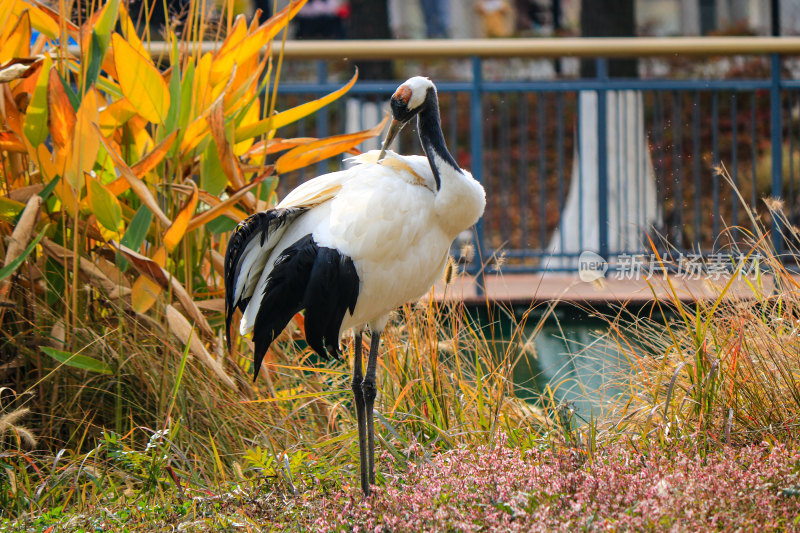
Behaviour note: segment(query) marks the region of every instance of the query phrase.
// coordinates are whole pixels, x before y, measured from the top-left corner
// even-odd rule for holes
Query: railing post
[[[771,54],[771,61],[770,113],[771,165],[772,176],[771,193],[773,198],[782,198],[782,143],[781,90],[781,58],[779,54]],[[772,242],[776,253],[780,254],[783,248],[782,238],[780,228],[780,223],[777,217],[772,216]]]
[[[607,62],[606,58],[596,58],[596,75],[601,84],[597,91],[597,130],[598,140],[597,144],[598,150],[598,215],[599,255],[609,261],[608,216],[608,177],[607,144],[607,96],[605,83],[608,79]]]
[[[483,158],[483,124],[482,101],[482,62],[480,57],[472,56],[472,82],[470,98],[470,122],[471,130],[470,134],[471,160],[471,171],[473,176],[477,181],[482,182]],[[476,232],[477,236],[476,251],[480,262],[476,290],[479,296],[485,294],[485,270],[486,262],[484,240],[484,228],[483,217],[476,224]]]

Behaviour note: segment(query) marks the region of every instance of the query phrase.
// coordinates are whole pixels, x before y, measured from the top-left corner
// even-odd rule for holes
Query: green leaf
[[[63,87],[72,106],[76,113],[80,106],[80,99],[71,86],[61,74],[61,73],[57,71]]]
[[[122,212],[118,199],[105,186],[96,179],[92,178],[87,179],[89,205],[98,222],[111,232],[119,232],[122,227]]]
[[[60,176],[57,176],[51,180],[43,189],[39,194],[43,201],[47,201],[52,193],[59,180],[60,180]]]
[[[126,232],[120,241],[121,244],[133,250],[139,250],[146,236],[152,221],[152,213],[146,205],[142,205],[138,210],[131,221]],[[122,255],[118,253],[118,265],[124,272],[128,267],[128,262]]]
[[[228,181],[219,158],[217,150],[216,143],[212,141],[208,144],[201,157],[201,164],[200,175],[201,173],[200,187],[213,196],[218,196],[224,191]]]
[[[49,134],[48,125],[47,91],[48,87],[49,73],[52,63],[49,55],[46,55],[25,116],[23,127],[23,132],[33,147],[37,147],[45,142]]]
[[[110,366],[104,362],[81,354],[72,354],[67,352],[44,346],[40,346],[41,350],[46,354],[64,365],[79,369],[105,374],[113,374],[112,370]]]
[[[31,252],[43,237],[47,229],[47,225],[42,232],[35,238],[23,252],[21,255],[0,269],[0,281],[2,281],[13,273],[26,259]]]
[[[152,213],[146,205],[142,205],[137,211],[120,243],[121,244],[133,250],[138,250],[143,243],[152,221]]]
[[[170,132],[176,129],[182,107],[188,107],[182,104],[181,91],[180,69],[173,67],[170,78],[169,88],[170,98],[170,105],[165,122],[165,135]],[[178,47],[178,40],[175,38],[171,56],[172,60],[177,62],[171,62],[172,65],[178,65],[181,63],[174,58],[179,58]]]
[[[15,223],[18,217],[24,208],[25,204],[8,198],[0,195],[0,219],[11,223]]]
[[[86,71],[84,87],[82,93],[85,94],[86,90],[95,82],[99,74],[105,51],[99,37],[93,31],[91,38],[90,46],[88,54],[89,58],[88,65]]]
[[[206,223],[205,228],[212,234],[218,234],[230,232],[236,227],[237,223],[232,219],[226,216],[222,215]]]
[[[120,0],[109,0],[103,8],[103,13],[96,23],[93,30],[93,34],[97,36],[104,57],[110,42],[112,32],[116,24]]]

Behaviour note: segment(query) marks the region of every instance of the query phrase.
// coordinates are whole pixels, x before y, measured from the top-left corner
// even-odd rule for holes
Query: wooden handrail
[[[800,37],[635,37],[631,38],[541,38],[507,39],[438,39],[416,40],[328,40],[324,41],[290,40],[286,42],[284,54],[287,59],[406,59],[470,57],[476,56],[486,58],[522,57],[648,57],[678,55],[702,56],[717,55],[758,55],[769,54],[800,55]],[[168,55],[168,44],[160,42],[151,42],[150,49],[154,57]],[[215,50],[219,43],[205,42],[200,44],[202,52]],[[276,40],[272,53],[277,55],[281,47]]]

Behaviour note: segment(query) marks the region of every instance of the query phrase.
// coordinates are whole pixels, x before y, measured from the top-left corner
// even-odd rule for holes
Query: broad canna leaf
[[[41,351],[64,365],[75,368],[103,374],[113,374],[112,369],[107,363],[78,353],[71,353],[45,346],[40,346]]]
[[[163,239],[164,245],[170,253],[174,250],[185,234],[196,209],[198,201],[198,190],[196,185],[191,179],[186,182],[191,186],[192,190],[191,194],[171,225],[165,233]]]
[[[117,197],[113,194],[101,183],[97,179],[86,173],[87,187],[87,197],[90,209],[99,223],[109,231],[115,233],[120,233],[123,227],[122,220],[122,210]]]
[[[34,5],[33,3],[21,1],[6,0],[12,5],[10,12],[11,17],[19,17],[25,11],[29,13],[32,28],[44,34],[51,39],[56,39],[60,33],[59,21],[61,20],[58,14],[49,8],[43,5]],[[76,32],[78,28],[72,23],[66,20],[67,32]]]
[[[76,122],[76,113],[68,96],[61,79],[56,69],[51,69],[49,73],[49,83],[47,95],[48,111],[48,123],[50,135],[55,146],[59,149],[66,148],[71,142],[73,138]]]
[[[20,15],[8,34],[6,39],[0,47],[0,64],[5,63],[15,58],[30,57],[31,29],[31,24],[30,13],[24,10]]]
[[[334,136],[296,147],[280,157],[275,164],[276,171],[281,174],[298,169],[348,151],[364,141],[379,135],[389,119],[388,114],[381,123],[371,129],[356,133]]]
[[[50,57],[46,55],[39,73],[35,88],[24,119],[23,129],[25,136],[34,148],[44,143],[48,135],[47,92],[47,88],[49,77],[49,73],[52,63]]]
[[[71,143],[70,157],[66,175],[70,179],[73,186],[75,186],[75,178],[81,175],[81,173],[90,171],[95,164],[100,146],[100,136],[96,126],[99,121],[99,98],[96,90],[90,89],[86,93],[77,112],[74,133]]]
[[[255,137],[280,128],[297,121],[313,113],[339,98],[350,90],[357,80],[358,72],[356,72],[349,82],[343,87],[323,97],[313,101],[305,103],[262,120],[255,124],[239,128],[236,132],[236,141],[237,143],[250,138]]]
[[[161,74],[153,64],[149,56],[143,56],[119,34],[113,34],[112,41],[114,60],[118,76],[118,80],[123,93],[140,115],[152,123],[164,124],[169,110],[170,98],[168,87]]]

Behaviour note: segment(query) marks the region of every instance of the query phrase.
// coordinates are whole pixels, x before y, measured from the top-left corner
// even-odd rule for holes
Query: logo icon
[[[578,273],[581,281],[589,283],[604,277],[605,274],[608,270],[608,263],[603,257],[592,251],[585,251],[580,254],[578,261]]]

